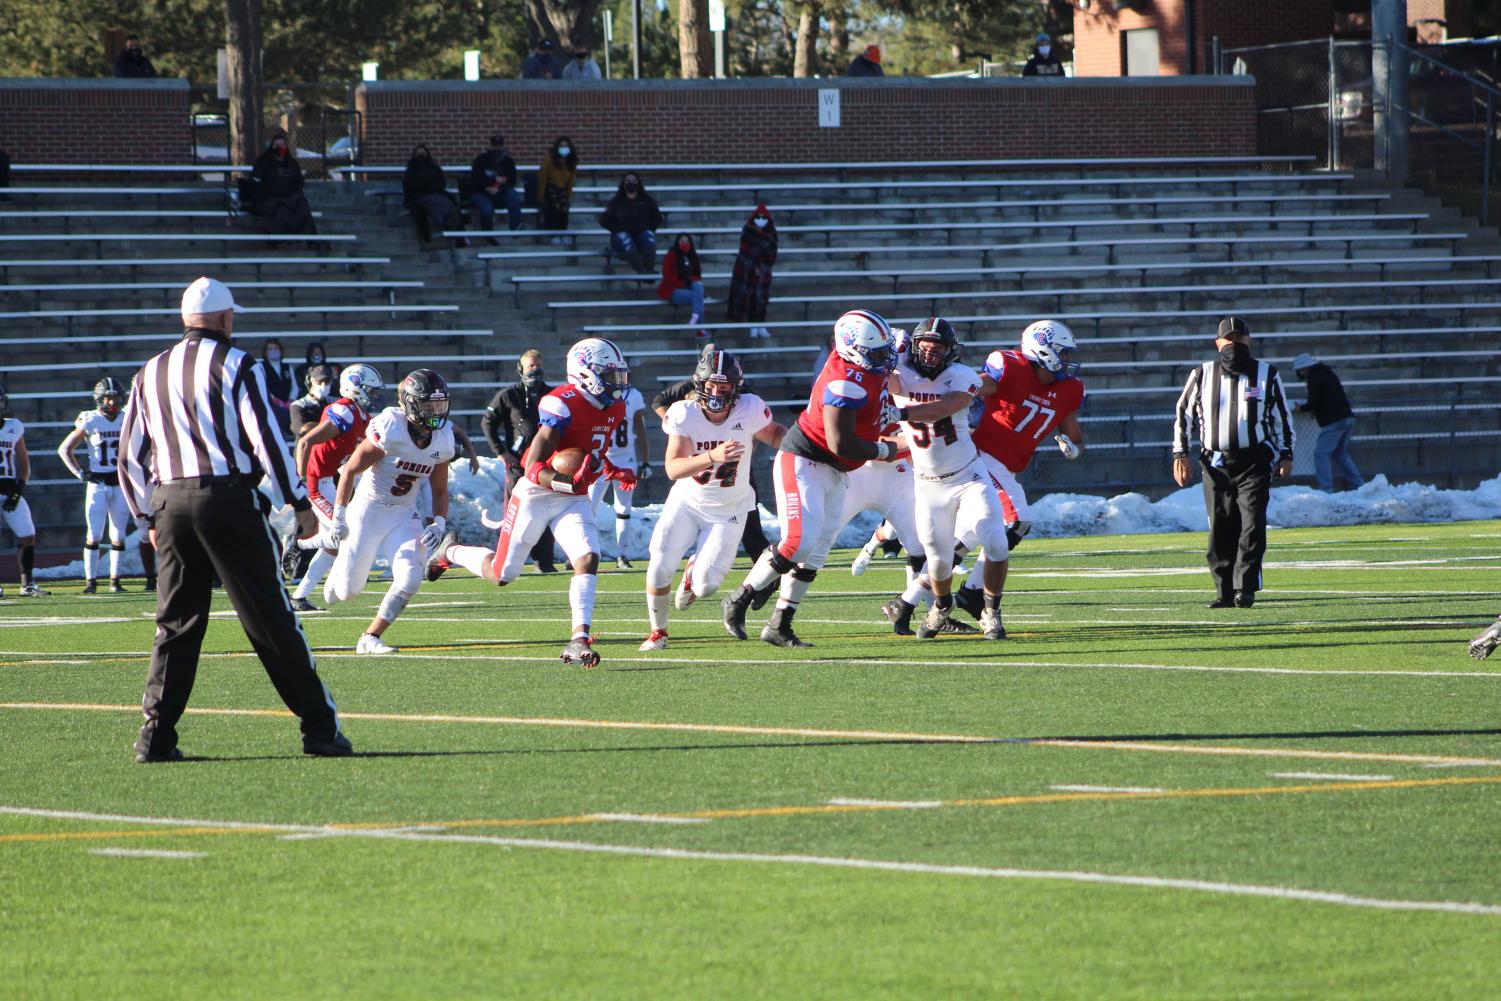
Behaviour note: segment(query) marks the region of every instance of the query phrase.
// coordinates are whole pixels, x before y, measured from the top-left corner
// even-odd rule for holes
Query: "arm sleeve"
[[[1190,442],[1198,421],[1203,367],[1194,367],[1176,404],[1173,437],[1173,456],[1184,456],[1188,454]]]
[[[147,421],[141,387],[143,370],[134,379],[123,415],[117,459],[117,471],[126,502],[133,516],[140,517],[147,514],[149,491],[149,473],[147,462],[150,449],[150,441],[147,435]]]
[[[306,490],[298,476],[291,456],[281,436],[279,428],[269,415],[261,369],[255,366],[242,365],[237,372],[233,391],[239,419],[271,486],[272,498],[277,507],[290,503],[295,507],[306,505]]]
[[[1269,379],[1269,394],[1271,398],[1267,402],[1264,419],[1267,423],[1267,440],[1272,442],[1279,452],[1279,458],[1292,460],[1294,452],[1295,435],[1280,374],[1273,370]]]

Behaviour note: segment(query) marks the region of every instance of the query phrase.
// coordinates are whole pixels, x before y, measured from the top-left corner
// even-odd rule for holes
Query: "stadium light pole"
[[[642,21],[642,0],[633,0],[633,15],[632,28],[633,32],[632,53],[633,77],[638,80],[641,75]]]

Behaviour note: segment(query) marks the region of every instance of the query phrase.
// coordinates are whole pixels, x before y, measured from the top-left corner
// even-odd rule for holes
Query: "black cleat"
[[[800,639],[792,630],[793,609],[774,609],[768,622],[763,628],[760,637],[763,642],[787,648],[808,648],[814,645]]]
[[[535,567],[539,573],[546,574],[554,574],[558,572],[556,565],[550,561],[545,562],[538,562]]]
[[[87,579],[85,584],[81,592],[83,594],[95,594],[97,591],[97,581],[94,579]]]
[[[126,590],[118,578],[111,578],[109,586],[109,593],[116,594],[126,593]]]
[[[592,648],[592,639],[587,635],[581,635],[573,637],[560,654],[560,658],[564,663],[577,664],[587,668],[596,667],[600,662],[600,655]]]
[[[353,747],[349,739],[340,732],[336,732],[332,738],[327,740],[312,740],[304,739],[303,746],[303,753],[308,755],[326,757],[341,757],[353,755]]]
[[[745,617],[751,601],[750,591],[746,585],[742,585],[722,600],[723,624],[731,636],[738,640],[747,640],[748,636],[745,629]]]
[[[1501,618],[1498,618],[1492,625],[1469,643],[1468,648],[1469,655],[1476,660],[1486,660],[1501,642]]]
[[[1235,607],[1235,599],[1228,596],[1221,596],[1206,604],[1205,608],[1214,609],[1221,609]]]
[[[157,590],[157,578],[154,574],[146,577],[145,584],[143,589],[145,592],[152,593]]]
[[[144,751],[137,750],[135,758],[136,762],[140,764],[177,762],[185,760],[180,748],[174,747],[171,751],[161,754],[154,754]]]
[[[983,589],[961,586],[954,593],[954,605],[977,621],[983,612]]]
[[[425,578],[428,582],[437,581],[452,565],[446,558],[448,551],[457,541],[457,536],[455,532],[449,530],[442,538],[433,553],[427,564]]]
[[[298,572],[297,567],[301,551],[297,544],[298,540],[295,531],[286,535],[282,540],[282,548],[280,564],[284,579],[291,581],[297,581],[302,576]]]
[[[951,617],[944,622],[939,632],[945,634],[973,635],[978,633],[979,631],[976,627],[957,619]]]
[[[882,611],[885,616],[892,625],[894,633],[898,635],[914,635],[911,626],[911,618],[915,611],[915,607],[898,597],[888,602],[883,606]]]
[[[323,611],[324,610],[312,604],[308,599],[293,597],[291,600],[291,606],[294,611],[306,613]]]
[[[750,606],[752,610],[760,610],[766,603],[771,596],[777,589],[777,582],[772,582],[774,583],[761,590],[750,592]]]
[[[1255,602],[1255,592],[1247,590],[1238,593],[1234,600],[1234,606],[1240,608],[1252,608]]]

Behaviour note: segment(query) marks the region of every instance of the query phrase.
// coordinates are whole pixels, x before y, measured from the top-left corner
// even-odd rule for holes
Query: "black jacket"
[[[116,78],[155,78],[158,74],[153,64],[144,54],[139,52],[132,54],[128,50],[121,52],[115,63],[114,74]]]
[[[641,190],[633,200],[619,191],[612,198],[599,218],[599,224],[612,233],[623,232],[631,234],[657,230],[662,224],[663,216],[657,204],[650,194]]]
[[[491,148],[479,154],[472,163],[469,182],[471,190],[478,192],[487,189],[499,178],[503,186],[517,187],[517,170],[513,159],[506,150]]]
[[[545,385],[530,390],[522,383],[518,382],[498,391],[490,402],[481,421],[482,431],[493,452],[498,456],[510,450],[520,459],[536,433],[538,425],[538,406],[540,399],[553,388]]]
[[[1319,426],[1323,427],[1352,416],[1353,412],[1339,378],[1327,364],[1319,363],[1306,370],[1305,378],[1309,397],[1304,408],[1313,414]]]
[[[402,183],[405,208],[413,209],[421,198],[433,194],[447,194],[446,178],[442,167],[433,160],[420,161],[413,159],[408,162]]]
[[[257,159],[253,168],[253,176],[259,184],[259,192],[274,197],[281,197],[301,192],[304,187],[304,177],[295,157],[289,149],[286,157],[277,158],[272,149],[268,148]]]
[[[1055,47],[1047,56],[1041,55],[1035,47],[1022,72],[1022,76],[1064,77],[1064,68]]]
[[[884,77],[884,72],[880,64],[870,59],[862,52],[853,59],[846,70],[845,77]]]

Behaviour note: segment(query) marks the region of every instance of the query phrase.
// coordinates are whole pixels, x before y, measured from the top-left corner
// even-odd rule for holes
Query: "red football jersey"
[[[626,405],[622,400],[602,409],[596,407],[577,388],[564,384],[553,389],[540,399],[538,409],[538,424],[558,429],[562,437],[556,451],[576,448],[581,449],[602,461],[610,445],[615,429],[625,421]],[[532,454],[529,461],[548,461],[552,456]]]
[[[861,467],[863,460],[850,460],[834,455],[828,445],[824,424],[824,407],[829,406],[855,409],[857,413],[856,432],[859,437],[874,442],[880,439],[882,407],[888,398],[885,374],[871,372],[849,363],[835,352],[831,352],[810,393],[809,403],[796,422],[796,430],[802,434],[790,436],[792,447],[784,443],[785,450],[831,464],[846,472]],[[807,450],[798,448],[797,436],[804,439],[814,448]]]
[[[341,466],[363,439],[369,419],[357,404],[346,398],[340,398],[324,408],[321,418],[330,422],[339,429],[339,434],[330,440],[313,445],[310,451],[307,464],[307,478],[310,491],[316,493],[318,480],[324,478],[337,478]]]
[[[997,391],[986,399],[980,423],[973,431],[973,439],[980,450],[998,459],[1013,473],[1021,473],[1030,462],[1040,441],[1054,431],[1065,417],[1079,409],[1085,396],[1085,386],[1080,379],[1068,379],[1043,385],[1030,361],[1018,351],[997,351],[990,353],[983,368],[997,384]]]

